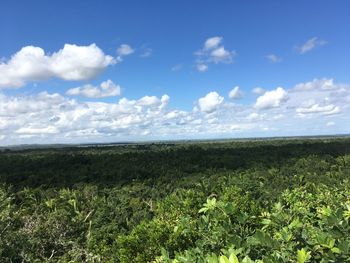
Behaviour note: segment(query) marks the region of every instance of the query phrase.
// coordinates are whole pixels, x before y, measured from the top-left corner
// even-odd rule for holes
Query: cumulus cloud
[[[199,107],[202,112],[210,113],[211,112],[215,111],[218,107],[224,100],[224,98],[220,96],[217,92],[209,92],[206,96],[199,99],[198,102]]]
[[[8,97],[4,95],[0,95],[0,116],[5,116],[9,118],[12,118],[22,114],[44,112],[49,109],[55,105],[60,105],[66,100],[62,96],[56,93],[54,94],[50,94],[46,92],[42,92],[35,96],[19,97]],[[65,107],[69,107],[69,104],[65,104]],[[57,110],[60,108],[58,106]]]
[[[94,44],[87,46],[80,46],[69,44],[65,44],[63,48],[52,54],[46,54],[42,48],[33,46],[28,46],[24,47],[14,55],[7,61],[0,63],[0,88],[18,88],[23,86],[30,81],[38,81],[48,79],[54,77],[66,80],[71,80],[75,81],[82,80],[87,80],[95,77],[108,66],[116,63],[116,61],[113,57],[104,54],[102,50]]]
[[[273,63],[277,63],[282,61],[282,58],[274,54],[269,54],[265,56],[266,59]]]
[[[83,86],[70,89],[66,92],[67,95],[74,96],[80,96],[90,98],[101,98],[108,97],[119,96],[121,92],[121,90],[120,86],[115,84],[113,81],[109,80],[102,82],[99,87],[94,86],[89,84]]]
[[[349,100],[348,99],[350,95],[350,84],[337,83],[332,79],[322,78],[320,79],[315,79],[311,81],[297,84],[292,88],[288,90],[289,95],[288,106],[290,110],[294,110],[297,117],[313,121],[318,118],[339,118],[343,119],[339,123],[343,124],[346,115],[350,108]],[[319,126],[324,125],[323,121]]]
[[[130,55],[134,53],[135,51],[130,45],[126,44],[122,44],[116,49],[117,56],[116,60],[119,62],[122,62],[124,58],[125,57]]]
[[[298,50],[299,54],[304,54],[310,51],[319,46],[322,46],[326,44],[327,42],[324,40],[319,39],[316,37],[315,37],[308,40],[302,45],[298,47],[297,48],[297,52]]]
[[[66,98],[58,94],[51,94],[44,92],[37,95],[20,97],[10,97],[3,95],[0,96],[0,133],[5,135],[10,140],[18,140],[18,138],[60,138],[61,141],[70,139],[81,136],[88,138],[102,136],[107,137],[111,135],[121,134],[125,135],[130,134],[139,135],[143,134],[147,127],[151,125],[155,127],[164,121],[164,111],[170,99],[168,95],[164,95],[159,98],[155,96],[145,96],[137,100],[130,100],[126,98],[122,98],[116,103],[92,102],[80,102]]]
[[[229,98],[234,99],[239,99],[243,97],[243,93],[240,89],[239,86],[237,86],[233,88],[229,93]]]
[[[208,64],[213,63],[215,64],[224,63],[228,64],[233,62],[233,58],[237,55],[235,51],[230,51],[226,49],[225,48],[223,44],[223,37],[216,36],[214,37],[208,38],[205,42],[202,49],[196,52],[195,51],[196,58],[197,56],[196,62],[196,66],[198,71],[203,72],[207,70],[208,68]]]
[[[217,37],[213,37],[206,40],[204,44],[204,49],[207,50],[214,49],[218,47],[221,42],[222,42],[223,38],[221,37],[215,36]]]
[[[135,51],[130,45],[126,44],[124,44],[120,45],[117,49],[117,55],[120,56],[126,56],[131,55]]]
[[[163,107],[167,105],[170,99],[170,97],[169,96],[165,94],[159,99],[158,97],[154,96],[145,96],[140,99],[139,99],[137,103],[142,106],[158,106]]]
[[[278,87],[277,89],[269,91],[266,91],[264,94],[257,98],[257,100],[255,104],[255,107],[259,109],[266,109],[278,107],[284,102],[288,100],[288,94],[282,87]]]
[[[209,60],[210,62],[219,63],[230,63],[233,61],[233,57],[235,54],[235,52],[226,50],[223,46],[221,46],[211,51],[209,56]]]
[[[321,79],[313,79],[313,80],[309,82],[301,83],[297,84],[294,88],[294,90],[299,91],[313,90],[317,89],[324,90],[329,90],[335,88],[334,80],[332,79],[323,78]]]

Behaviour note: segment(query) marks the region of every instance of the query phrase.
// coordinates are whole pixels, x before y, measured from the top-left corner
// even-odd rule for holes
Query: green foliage
[[[83,148],[13,151],[0,152],[0,262],[147,262],[182,263],[186,262],[213,263],[290,262],[350,262],[350,139],[329,140],[313,140],[208,143],[196,144],[162,144],[136,145],[100,148]]]

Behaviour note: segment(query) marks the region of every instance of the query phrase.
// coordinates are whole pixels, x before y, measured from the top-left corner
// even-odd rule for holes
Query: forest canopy
[[[319,138],[307,139],[173,143],[154,143],[108,146],[72,147],[18,150],[1,150],[0,155],[0,262],[206,262],[210,263],[237,262],[348,262],[350,258],[350,138]]]

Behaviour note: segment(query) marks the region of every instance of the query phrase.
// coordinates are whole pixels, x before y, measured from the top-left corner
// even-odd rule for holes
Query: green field
[[[314,138],[241,141],[129,144],[121,145],[1,150],[0,155],[0,262],[189,262],[228,263],[247,262],[350,262],[350,138]]]

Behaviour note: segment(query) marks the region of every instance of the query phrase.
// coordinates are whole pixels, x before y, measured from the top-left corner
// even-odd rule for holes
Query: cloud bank
[[[350,100],[350,84],[337,83],[332,79],[324,78],[298,84],[292,87],[279,87],[263,91],[252,103],[241,104],[233,103],[216,91],[212,91],[195,100],[193,110],[175,109],[169,106],[170,98],[166,93],[161,97],[149,95],[136,99],[121,98],[109,103],[105,102],[95,101],[105,91],[117,86],[111,81],[104,82],[98,87],[92,87],[93,92],[89,93],[89,88],[81,87],[77,92],[81,96],[85,91],[94,101],[78,101],[73,98],[54,93],[43,92],[34,95],[10,96],[0,93],[0,144],[33,143],[94,142],[104,142],[132,140],[237,137],[287,135],[341,133],[349,132]]]

